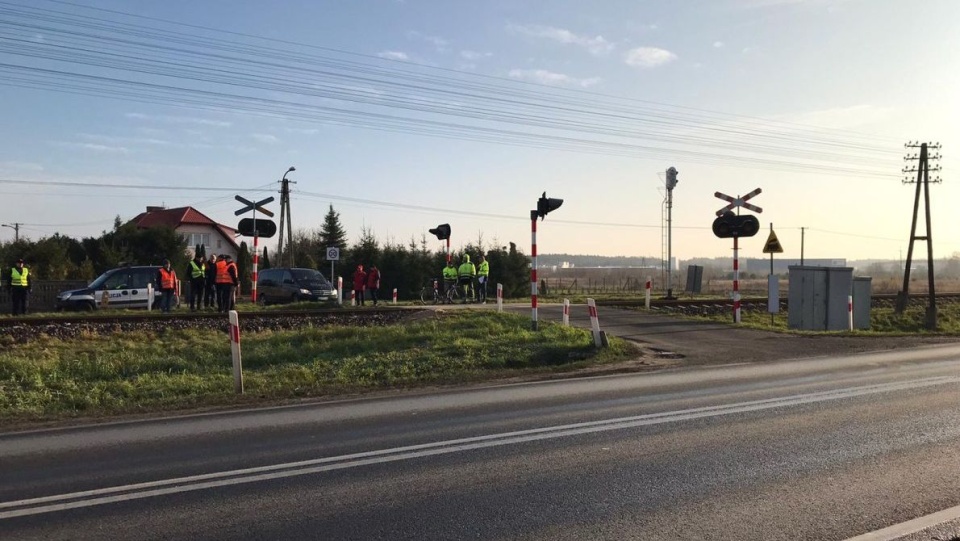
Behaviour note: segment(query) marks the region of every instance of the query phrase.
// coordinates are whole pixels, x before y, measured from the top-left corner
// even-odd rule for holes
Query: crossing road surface
[[[695,367],[644,374],[472,388],[455,391],[396,395],[329,403],[0,435],[0,531],[4,540],[37,539],[650,539],[848,539],[960,506],[960,346],[940,346],[918,350],[719,367]]]

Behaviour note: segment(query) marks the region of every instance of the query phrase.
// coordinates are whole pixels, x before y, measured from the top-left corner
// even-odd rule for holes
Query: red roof
[[[168,209],[149,207],[147,211],[136,216],[130,222],[141,228],[147,228],[165,226],[175,229],[182,225],[208,225],[217,228],[221,233],[235,248],[239,249],[239,246],[235,240],[236,230],[216,222],[192,207],[183,207]]]

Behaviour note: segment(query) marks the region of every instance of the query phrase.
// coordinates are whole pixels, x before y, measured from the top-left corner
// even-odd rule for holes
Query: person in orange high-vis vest
[[[227,263],[224,255],[218,255],[215,267],[215,277],[217,308],[218,312],[225,312],[228,305],[225,301],[225,295],[227,294],[229,287],[232,283],[229,276]]]
[[[171,264],[169,260],[163,260],[163,266],[158,270],[157,281],[158,287],[161,293],[161,300],[160,307],[162,312],[170,312],[172,303],[176,290],[177,276],[175,271],[171,269]]]

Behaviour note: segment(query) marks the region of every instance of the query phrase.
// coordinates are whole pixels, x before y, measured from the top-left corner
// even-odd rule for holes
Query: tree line
[[[319,229],[297,231],[282,254],[271,254],[265,249],[260,261],[260,269],[289,266],[317,269],[329,278],[330,264],[326,258],[327,248],[336,247],[340,252],[340,260],[335,263],[335,274],[344,277],[345,288],[350,290],[353,271],[359,265],[376,265],[382,274],[381,293],[387,299],[395,287],[401,299],[415,298],[430,279],[439,278],[446,261],[446,252],[431,248],[426,235],[401,243],[381,241],[368,229],[362,230],[357,243],[349,243],[338,212],[331,205]],[[57,233],[36,241],[25,239],[0,244],[0,259],[6,267],[21,257],[26,260],[34,280],[92,280],[106,270],[126,265],[157,265],[168,258],[176,271],[184,272],[189,260],[187,241],[172,228],[162,227],[142,229],[117,217],[112,230],[103,232],[100,236],[77,239]],[[530,259],[512,242],[502,246],[485,244],[481,239],[465,245],[451,255],[458,267],[464,255],[470,255],[474,264],[482,253],[490,263],[492,284],[502,283],[506,297],[521,297],[529,294]],[[242,290],[250,291],[252,272],[252,254],[246,242],[241,242],[237,258]],[[194,251],[209,252],[205,246],[194,246]],[[330,280],[336,284],[336,275]]]

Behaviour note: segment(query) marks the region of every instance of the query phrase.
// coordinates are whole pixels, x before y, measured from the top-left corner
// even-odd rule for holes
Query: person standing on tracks
[[[190,287],[189,298],[191,311],[195,311],[202,308],[203,297],[205,291],[206,273],[205,275],[206,268],[202,257],[198,252],[188,265],[187,271],[190,278]]]
[[[204,307],[208,309],[217,308],[219,311],[219,306],[216,287],[217,257],[212,254],[206,264],[205,272]]]
[[[366,285],[371,297],[373,306],[377,306],[378,302],[378,295],[380,286],[381,276],[379,269],[375,265],[371,265],[366,277]]]
[[[29,269],[25,267],[23,259],[18,259],[14,266],[10,270],[10,278],[8,284],[8,290],[11,297],[12,305],[12,315],[19,315],[27,313],[28,298],[32,288]]]
[[[445,268],[443,269],[442,274],[444,286],[443,293],[444,298],[449,298],[448,293],[451,288],[456,288],[458,279],[458,271],[452,260],[448,260]]]
[[[477,291],[477,299],[481,304],[485,304],[487,299],[487,283],[488,285],[490,271],[489,264],[484,255],[479,255],[479,264],[477,267],[477,280],[478,284]]]
[[[172,303],[176,290],[177,276],[175,271],[171,268],[171,264],[169,260],[165,259],[162,267],[158,270],[157,281],[158,286],[161,293],[161,301],[160,308],[163,313],[170,313]]]
[[[217,257],[215,281],[217,290],[217,308],[219,312],[227,312],[231,309],[231,305],[233,296],[233,288],[234,280],[231,274],[231,269],[235,271],[235,267],[231,267],[228,261],[228,256],[222,255]]]
[[[353,277],[353,286],[355,301],[358,306],[364,306],[364,290],[367,280],[367,274],[364,270],[363,265],[358,265]]]
[[[458,270],[459,283],[463,290],[464,296],[463,303],[471,302],[474,292],[473,283],[476,276],[476,267],[470,260],[470,256],[465,254],[463,257],[463,261]]]

